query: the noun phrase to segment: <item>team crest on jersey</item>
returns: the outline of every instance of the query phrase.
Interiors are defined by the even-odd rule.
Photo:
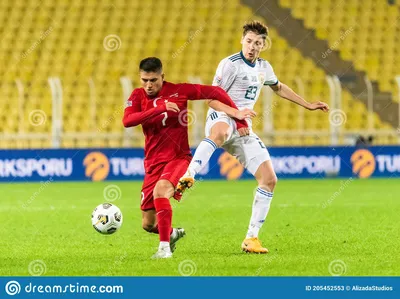
[[[132,107],[132,101],[130,100],[129,99],[126,103],[126,107]]]
[[[222,80],[222,77],[220,76],[216,76],[214,77],[214,81],[217,85],[221,85],[220,84]]]
[[[257,76],[252,76],[252,82],[257,82]]]
[[[264,73],[259,73],[259,81],[262,83],[264,83],[265,79],[265,77]]]

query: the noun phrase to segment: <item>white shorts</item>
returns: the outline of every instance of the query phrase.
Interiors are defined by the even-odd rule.
[[[210,135],[211,129],[216,123],[221,122],[227,123],[229,125],[228,138],[222,147],[232,155],[236,157],[243,166],[254,176],[260,165],[265,161],[270,160],[270,156],[268,151],[262,140],[251,130],[249,136],[240,137],[236,129],[236,124],[234,120],[229,117],[224,113],[215,111],[211,111],[206,119],[205,134],[207,138]]]

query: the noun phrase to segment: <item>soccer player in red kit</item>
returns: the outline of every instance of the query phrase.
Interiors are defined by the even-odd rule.
[[[195,84],[175,84],[164,81],[161,61],[153,56],[141,61],[139,69],[142,88],[137,88],[132,92],[124,112],[123,123],[125,127],[133,127],[141,124],[145,138],[145,175],[141,194],[142,226],[146,231],[159,234],[160,242],[159,248],[153,258],[171,258],[177,241],[185,235],[185,231],[181,228],[172,228],[172,210],[169,200],[174,194],[176,185],[186,170],[192,157],[188,142],[187,105],[188,100],[208,99],[217,100],[218,109],[226,113],[236,119],[238,131],[242,135],[248,135],[249,133],[245,117],[255,117],[255,111],[248,109],[239,111],[225,91],[218,87]]]

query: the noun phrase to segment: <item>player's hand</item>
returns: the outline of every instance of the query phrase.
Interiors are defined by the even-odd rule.
[[[252,118],[256,116],[257,115],[255,111],[251,109],[246,108],[242,110],[238,110],[235,115],[235,118],[241,120],[245,119],[246,118]]]
[[[319,101],[319,102],[310,103],[307,108],[307,109],[312,111],[315,110],[322,110],[323,112],[327,112],[329,111],[329,107],[328,104]]]
[[[177,105],[176,103],[171,102],[167,102],[166,105],[166,110],[168,111],[179,112],[180,110]]]
[[[240,128],[237,130],[240,136],[240,137],[247,136],[249,135],[250,131],[248,127],[243,127],[241,128]]]

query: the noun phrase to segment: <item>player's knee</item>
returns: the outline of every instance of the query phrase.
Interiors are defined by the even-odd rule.
[[[278,180],[276,175],[270,177],[265,181],[267,182],[265,182],[268,187],[272,193],[272,191],[273,191],[276,185]]]
[[[219,131],[212,132],[210,136],[208,138],[214,141],[219,147],[223,145],[224,142],[228,139],[229,135],[227,131],[223,130],[217,130]]]
[[[276,175],[274,174],[275,175],[270,175],[266,177],[261,179],[259,182],[259,186],[262,188],[267,190],[268,191],[273,192],[274,189],[276,185],[278,180]]]
[[[169,181],[165,180],[162,180],[158,181],[155,187],[153,192],[153,196],[155,199],[158,198],[170,198],[174,193],[174,187]]]

